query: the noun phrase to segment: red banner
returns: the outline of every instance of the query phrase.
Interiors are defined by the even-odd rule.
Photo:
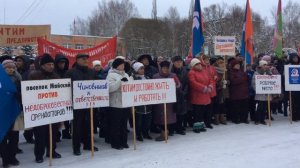
[[[116,52],[117,42],[117,38],[116,36],[112,38],[93,48],[83,49],[82,50],[72,49],[65,48],[57,45],[44,39],[38,39],[38,54],[41,55],[44,53],[48,53],[54,58],[56,54],[60,53],[64,55],[68,58],[70,63],[70,68],[76,61],[76,55],[80,53],[84,53],[89,55],[90,56],[89,61],[89,66],[92,67],[92,62],[95,60],[99,60],[101,61],[103,66],[107,65],[108,61],[115,58]]]

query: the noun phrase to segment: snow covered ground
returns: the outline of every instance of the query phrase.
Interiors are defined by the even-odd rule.
[[[215,126],[213,130],[209,130],[205,133],[196,134],[189,130],[185,136],[175,134],[175,136],[169,138],[168,143],[145,140],[142,143],[137,141],[137,150],[133,151],[132,138],[131,133],[129,139],[130,148],[125,150],[120,151],[111,149],[109,145],[105,143],[103,139],[95,137],[95,145],[100,149],[92,159],[89,151],[82,151],[82,156],[73,156],[71,146],[71,140],[64,140],[58,144],[57,151],[62,154],[63,158],[53,160],[53,167],[90,168],[98,167],[105,168],[300,168],[300,122],[295,122],[291,125],[287,118],[280,115],[274,115],[275,119],[271,127],[262,125],[247,124],[229,124],[225,126]],[[22,141],[20,147],[25,153],[17,156],[21,163],[19,167],[30,168],[43,168],[48,166],[48,158],[41,164],[34,163],[33,145],[27,144]],[[151,134],[154,138],[158,135]]]

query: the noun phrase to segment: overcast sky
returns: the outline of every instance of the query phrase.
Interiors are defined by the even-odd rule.
[[[7,24],[51,24],[52,28],[52,34],[69,34],[69,26],[77,15],[83,18],[87,18],[96,7],[98,0],[0,0],[0,24],[6,23]],[[169,7],[172,6],[176,6],[181,16],[182,17],[187,17],[191,0],[157,0],[158,16],[161,17],[165,16]],[[278,0],[250,0],[250,5],[253,11],[260,13],[264,17],[268,17],[269,21],[273,23],[271,16],[271,12],[270,12],[273,7],[277,7]],[[147,18],[151,17],[152,5],[152,0],[130,0],[137,6],[140,16]],[[201,8],[206,7],[212,4],[225,2],[230,5],[235,4],[244,7],[247,0],[201,0]],[[287,5],[287,0],[282,0],[283,6]],[[294,1],[300,1],[298,0],[291,0]]]

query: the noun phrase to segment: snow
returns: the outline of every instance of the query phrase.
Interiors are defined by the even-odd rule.
[[[110,145],[105,143],[104,140],[95,135],[95,145],[100,149],[92,159],[89,151],[82,151],[82,156],[73,156],[71,146],[71,140],[64,140],[57,145],[57,152],[61,153],[63,158],[53,160],[53,168],[59,167],[86,168],[102,167],[105,168],[201,168],[284,168],[293,168],[300,167],[299,163],[300,157],[300,122],[289,123],[288,118],[278,114],[274,115],[275,121],[273,121],[271,127],[263,125],[255,125],[252,123],[248,125],[242,124],[237,125],[233,124],[214,126],[215,128],[204,133],[195,134],[189,128],[185,136],[175,134],[174,136],[170,137],[168,143],[162,142],[156,142],[153,140],[144,140],[144,142],[137,142],[137,150],[133,150],[132,139],[132,135],[130,132],[129,140],[130,148],[125,150],[118,151],[110,148]],[[33,145],[25,143],[23,138],[19,147],[24,150],[24,154],[16,155],[21,163],[19,167],[30,168],[43,168],[48,166],[48,160],[46,157],[44,163],[38,164],[34,162]],[[152,133],[153,137],[159,136]]]

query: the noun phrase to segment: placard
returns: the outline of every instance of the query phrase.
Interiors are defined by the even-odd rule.
[[[144,105],[156,104],[169,103],[176,102],[176,89],[174,79],[159,79],[141,80],[137,80],[123,83],[121,87],[122,95],[122,103],[123,107],[128,107]]]
[[[285,65],[285,91],[300,91],[300,65]]]
[[[73,84],[73,103],[74,109],[85,109],[97,107],[104,107],[109,106],[109,97],[108,82],[105,80],[90,80],[86,81],[74,81]]]
[[[215,36],[214,43],[214,47],[215,55],[222,55],[231,56],[235,56],[235,44],[236,40],[235,36]]]
[[[281,75],[255,75],[256,89],[256,94],[281,94]]]
[[[54,80],[43,80],[23,81],[21,82],[22,98],[24,116],[25,128],[29,128],[48,124],[60,122],[73,119],[72,99],[71,94],[71,79],[56,79]]]

